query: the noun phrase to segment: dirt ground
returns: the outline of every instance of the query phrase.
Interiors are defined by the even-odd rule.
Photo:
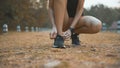
[[[65,45],[68,47],[65,49],[60,49],[52,48],[52,46],[53,40],[50,40],[49,37],[49,32],[23,32],[19,33],[15,32],[10,32],[7,34],[0,35],[0,68],[120,68],[120,34],[109,32],[102,32],[95,34],[81,34],[80,37],[81,42],[81,46],[76,47],[72,47],[71,45],[71,41],[65,41]]]

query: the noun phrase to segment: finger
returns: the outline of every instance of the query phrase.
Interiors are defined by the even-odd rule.
[[[50,33],[50,39],[54,39],[53,34],[54,33]]]
[[[69,38],[71,37],[67,36],[63,39],[68,40],[69,40]]]
[[[63,35],[67,36],[69,34],[67,32]]]
[[[53,36],[53,38],[56,38],[57,34],[58,33],[54,33]]]
[[[68,35],[66,38],[65,36],[65,39],[69,39]]]
[[[65,34],[65,38],[69,38],[70,36],[68,33],[66,36]]]
[[[71,36],[71,34],[67,34],[64,36]]]

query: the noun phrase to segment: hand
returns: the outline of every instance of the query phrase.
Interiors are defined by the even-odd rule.
[[[68,30],[64,32],[64,39],[69,39],[71,36],[71,32],[69,28]]]
[[[55,27],[53,27],[50,33],[50,39],[55,39],[57,35],[57,31]]]

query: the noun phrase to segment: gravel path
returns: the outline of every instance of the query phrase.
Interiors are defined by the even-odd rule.
[[[81,42],[81,46],[77,47],[72,47],[71,45],[71,41],[65,41],[65,45],[68,47],[65,49],[58,49],[52,48],[52,46],[53,40],[50,40],[49,37],[49,32],[26,32],[17,33],[15,32],[10,32],[10,33],[2,35],[0,35],[0,68],[120,68],[120,34],[108,32],[93,34],[81,34],[80,37]]]

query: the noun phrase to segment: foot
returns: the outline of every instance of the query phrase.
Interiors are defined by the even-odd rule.
[[[64,44],[64,40],[62,36],[59,35],[58,34],[54,40],[54,43],[53,48],[65,48]]]
[[[72,41],[72,45],[75,46],[79,46],[80,44],[79,35],[75,33],[74,32],[71,36]]]

